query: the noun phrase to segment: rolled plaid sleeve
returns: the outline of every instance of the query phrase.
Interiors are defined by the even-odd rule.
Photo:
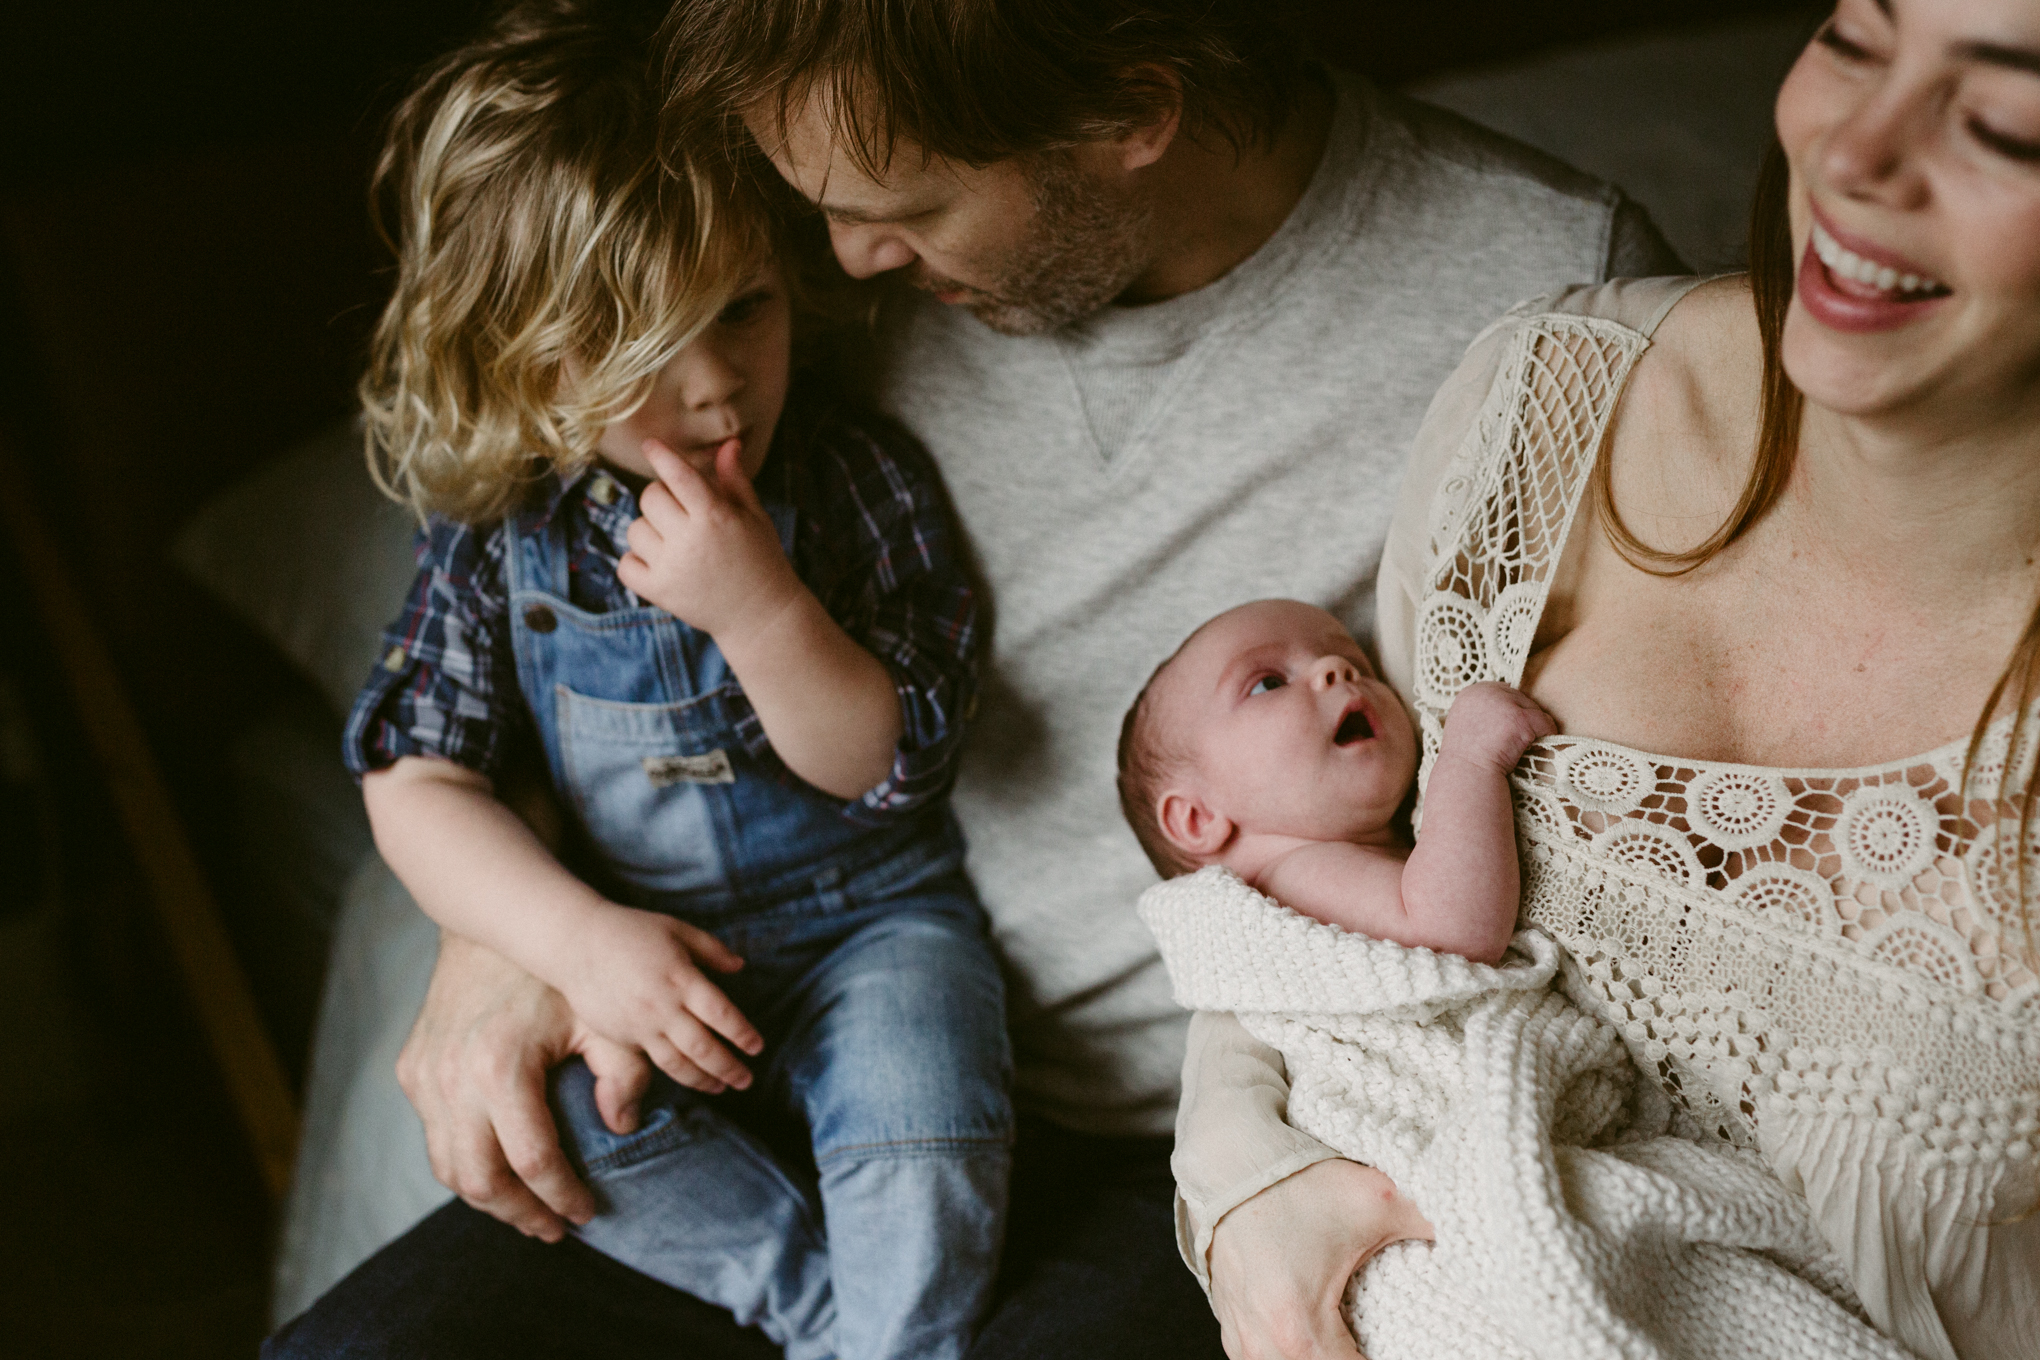
[[[384,633],[381,656],[350,711],[343,738],[343,758],[356,779],[411,754],[445,759],[497,778],[513,743],[529,724],[516,678],[502,560],[509,533],[501,526],[477,528],[434,518],[419,534],[418,572],[401,615]]]
[[[832,420],[811,456],[822,520],[842,569],[823,602],[851,636],[889,669],[898,695],[903,731],[886,778],[844,808],[858,821],[884,821],[914,812],[946,793],[953,781],[966,719],[975,705],[981,637],[978,596],[966,572],[954,515],[932,460],[911,435],[877,417]]]

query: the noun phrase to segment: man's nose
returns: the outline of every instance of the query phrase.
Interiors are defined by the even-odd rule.
[[[853,278],[867,278],[909,266],[919,257],[913,247],[891,230],[881,225],[830,223],[829,230],[832,247],[844,271]]]

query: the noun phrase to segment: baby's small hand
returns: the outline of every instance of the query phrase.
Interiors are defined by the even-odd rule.
[[[717,450],[712,480],[658,442],[647,440],[643,450],[660,478],[640,497],[640,516],[626,531],[630,550],[618,563],[618,580],[637,595],[722,642],[735,627],[763,624],[802,587],[779,542],[777,532],[741,465],[741,443],[733,438]]]
[[[1556,724],[1549,714],[1522,692],[1499,683],[1483,682],[1469,686],[1456,697],[1447,714],[1441,753],[1489,763],[1506,772],[1515,766],[1531,743],[1556,733]]]
[[[750,1086],[751,1073],[717,1038],[718,1034],[749,1056],[762,1051],[763,1039],[724,993],[704,976],[703,966],[726,974],[742,967],[742,960],[709,933],[666,915],[611,905],[601,909],[578,935],[577,959],[564,968],[560,989],[584,1024],[607,1039],[643,1051],[652,1062],[681,1084],[711,1093]]]

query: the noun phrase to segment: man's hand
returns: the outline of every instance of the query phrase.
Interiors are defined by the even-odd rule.
[[[564,1237],[568,1223],[586,1223],[596,1203],[563,1154],[546,1097],[546,1070],[571,1055],[579,1054],[596,1075],[596,1103],[606,1123],[620,1135],[636,1127],[636,1106],[652,1075],[645,1057],[579,1027],[563,997],[498,954],[445,932],[426,1000],[396,1063],[398,1081],[423,1121],[434,1177],[473,1206],[532,1236],[552,1243]]]
[[[713,481],[656,440],[646,440],[643,450],[660,478],[640,498],[640,517],[626,531],[630,550],[618,563],[618,580],[637,595],[721,642],[732,629],[765,626],[805,590],[781,547],[776,530],[741,465],[741,441],[732,438],[716,450]]]
[[[644,1054],[678,1083],[711,1094],[751,1085],[750,1071],[717,1039],[719,1034],[750,1056],[763,1050],[763,1038],[725,994],[704,975],[703,966],[728,974],[742,968],[742,960],[708,932],[663,914],[607,904],[588,914],[575,928],[579,968],[569,965],[560,979],[573,1012],[596,1034]]]
[[[1210,1263],[1212,1305],[1221,1325],[1223,1346],[1231,1360],[1363,1360],[1340,1311],[1348,1279],[1381,1248],[1402,1239],[1433,1240],[1433,1228],[1382,1172],[1350,1161],[1334,1159],[1320,1162],[1281,1181],[1227,1213],[1213,1233]]]
[[[1506,774],[1514,768],[1529,745],[1556,732],[1556,725],[1550,714],[1521,691],[1492,681],[1470,685],[1457,695],[1447,712],[1440,759],[1461,759],[1494,767]]]

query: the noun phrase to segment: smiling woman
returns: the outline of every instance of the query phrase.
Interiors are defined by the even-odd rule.
[[[1845,0],[1788,76],[1776,108],[1780,144],[1758,197],[1750,278],[1581,289],[1519,308],[1477,345],[1432,408],[1388,548],[1378,600],[1385,675],[1415,701],[1433,752],[1452,696],[1483,679],[1519,682],[1561,725],[1515,774],[1525,915],[1573,956],[1561,984],[1578,1004],[1621,1029],[1638,1069],[1659,1078],[1671,1133],[1752,1150],[1799,1199],[1862,1315],[1919,1355],[1963,1359],[2040,1355],[2040,862],[2033,809],[2040,726],[2040,137],[2040,10],[2017,0]],[[1398,1214],[1351,1166],[1268,1121],[1266,1091],[1285,1089],[1275,1058],[1226,1022],[1202,1022],[1194,1034],[1177,1164],[1199,1256],[1208,1247],[1214,1304],[1247,1355],[1296,1354],[1266,1319],[1324,1316]],[[1373,1360],[1368,1328],[1394,1313],[1393,1268],[1365,1271],[1352,1320]],[[1784,1343],[1751,1319],[1748,1354]],[[1616,1305],[1627,1326],[1670,1325]]]

